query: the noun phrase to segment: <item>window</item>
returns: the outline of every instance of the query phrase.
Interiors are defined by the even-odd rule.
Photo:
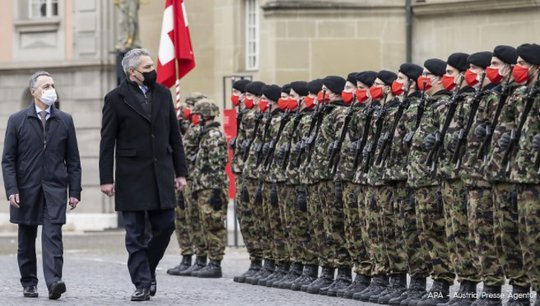
[[[259,38],[259,9],[258,5],[257,0],[245,0],[246,8],[246,70],[254,70],[258,69]]]
[[[55,17],[58,16],[58,0],[29,0],[29,16],[31,19]]]

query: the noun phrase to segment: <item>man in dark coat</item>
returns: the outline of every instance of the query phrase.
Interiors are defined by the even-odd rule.
[[[66,290],[65,284],[62,280],[63,250],[61,229],[66,220],[66,201],[69,193],[69,204],[73,210],[80,200],[81,188],[81,167],[77,142],[73,120],[71,116],[54,107],[57,97],[53,79],[48,72],[40,71],[31,76],[30,91],[34,100],[29,107],[11,115],[7,125],[2,162],[3,179],[10,206],[10,222],[18,224],[18,252],[17,256],[23,289],[23,296],[28,297],[37,297],[37,268],[35,243],[38,225],[42,225],[43,268],[50,299],[58,299]]]
[[[147,50],[134,49],[126,53],[122,63],[127,79],[116,88],[106,95],[103,110],[100,151],[100,169],[101,191],[109,196],[115,195],[115,209],[122,212],[126,230],[126,247],[129,254],[128,267],[132,281],[136,289],[130,298],[134,301],[143,301],[154,295],[156,290],[155,270],[167,247],[174,228],[175,189],[184,189],[187,172],[183,146],[170,92],[167,88],[155,83],[156,75],[153,62]],[[152,237],[148,242],[145,238],[145,213],[150,221]],[[116,155],[115,175],[113,177],[114,154]]]

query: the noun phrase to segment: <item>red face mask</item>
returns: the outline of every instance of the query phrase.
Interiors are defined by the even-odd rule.
[[[351,92],[347,92],[343,91],[341,94],[341,97],[346,104],[350,104],[352,102],[353,98],[353,93]]]
[[[190,119],[192,123],[192,124],[197,125],[199,125],[200,119],[200,118],[198,114],[193,114]]]
[[[244,100],[244,105],[246,109],[252,109],[254,106],[254,100],[252,99],[248,99],[247,96]]]
[[[317,99],[319,103],[324,103],[329,101],[329,99],[328,94],[324,94],[324,92],[322,91],[320,91],[317,96]]]
[[[445,89],[449,91],[453,90],[457,84],[455,83],[455,79],[453,76],[446,74],[442,76],[442,84]]]
[[[191,114],[191,109],[186,107],[186,108],[183,109],[183,114],[184,118],[189,119]]]
[[[404,84],[401,83],[397,81],[394,81],[391,86],[393,94],[397,96],[399,96],[403,94],[404,92]]]
[[[361,104],[368,100],[367,89],[357,89],[356,92],[356,97],[357,101]]]
[[[298,101],[297,99],[289,98],[288,103],[288,109],[292,111],[296,110],[298,106]]]
[[[469,86],[473,87],[474,86],[479,82],[477,78],[478,78],[478,74],[469,69],[465,72],[465,80]]]
[[[304,104],[306,109],[312,109],[315,105],[315,100],[314,98],[310,96],[306,96],[304,100]]]
[[[417,82],[419,90],[424,91],[431,89],[431,87],[432,87],[430,78],[426,76],[419,76],[417,80]]]
[[[260,99],[258,106],[261,112],[265,112],[268,109],[269,103],[268,101],[264,99]]]
[[[285,111],[288,107],[288,97],[287,99],[281,98],[279,98],[277,103],[278,107],[281,111]]]
[[[379,100],[383,95],[383,87],[381,86],[372,86],[370,89],[370,93],[372,100]]]
[[[529,73],[529,69],[525,67],[518,64],[519,65],[515,65],[513,69],[512,74],[516,83],[520,84],[525,83],[528,79]]]
[[[489,80],[494,84],[499,84],[503,78],[503,76],[499,73],[499,69],[498,68],[488,67],[486,69],[486,75]]]
[[[231,102],[233,103],[234,107],[237,107],[239,104],[239,99],[240,97],[236,95],[231,95]]]

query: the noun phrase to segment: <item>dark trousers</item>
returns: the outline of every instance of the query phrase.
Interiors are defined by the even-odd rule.
[[[53,282],[61,280],[62,276],[63,258],[63,252],[62,233],[61,229],[63,224],[59,224],[51,223],[51,220],[44,214],[42,230],[42,254],[44,275],[47,288]],[[18,250],[17,257],[21,278],[20,280],[23,287],[37,285],[38,281],[37,276],[37,267],[35,241],[36,240],[38,225],[27,225],[19,224],[18,229]]]
[[[126,211],[122,212],[124,220],[126,233],[125,241],[127,250],[129,254],[128,261],[128,267],[132,282],[137,288],[147,288],[155,278],[155,271],[158,264],[162,258],[170,240],[170,237],[175,228],[174,224],[175,214],[173,209],[157,210],[147,211],[147,216],[151,229],[151,236],[149,239],[145,234],[146,220],[145,211]]]

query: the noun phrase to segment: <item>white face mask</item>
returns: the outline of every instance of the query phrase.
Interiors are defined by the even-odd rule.
[[[53,88],[50,89],[42,91],[42,94],[40,100],[45,104],[49,106],[50,106],[56,102],[57,100],[57,94],[55,89]]]

